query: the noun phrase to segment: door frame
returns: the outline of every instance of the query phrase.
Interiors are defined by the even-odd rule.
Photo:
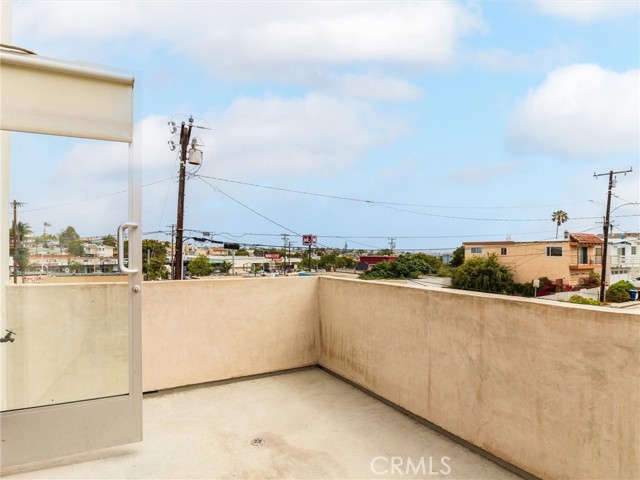
[[[122,223],[138,224],[138,228],[128,228],[129,251],[128,298],[128,330],[129,392],[118,396],[85,400],[68,403],[0,412],[1,439],[0,468],[9,467],[138,441],[142,441],[141,310],[142,265],[141,230],[141,195],[139,137],[133,126],[134,99],[133,78],[108,69],[99,69],[57,60],[2,53],[0,55],[0,73],[2,77],[0,99],[4,98],[6,78],[4,69],[18,63],[22,73],[32,67],[34,75],[53,72],[68,89],[66,78],[70,83],[88,81],[101,84],[107,97],[113,92],[122,103],[131,103],[113,113],[124,126],[116,133],[109,132],[108,139],[95,134],[96,125],[100,126],[101,112],[97,113],[92,131],[82,131],[83,126],[73,124],[74,108],[86,109],[96,89],[88,89],[88,98],[82,98],[82,91],[74,100],[58,107],[70,119],[66,129],[76,134],[68,136],[125,142],[129,144],[128,218],[123,218]],[[24,131],[33,133],[60,134],[40,127],[36,120],[34,124],[23,129],[3,127],[0,137],[2,155],[0,169],[1,201],[9,199],[9,131]],[[4,234],[0,236],[1,260],[7,259],[1,266],[1,300],[6,300],[6,285],[9,276],[8,263],[8,239]],[[3,208],[0,214],[0,227],[4,232],[8,231],[8,208]],[[6,301],[2,301],[0,325],[3,333],[6,326]],[[6,348],[11,348],[8,342],[0,345],[1,359],[6,360]],[[6,121],[5,100],[1,100],[0,119]],[[70,90],[81,91],[70,86]]]

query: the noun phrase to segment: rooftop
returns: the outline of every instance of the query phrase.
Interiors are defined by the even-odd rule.
[[[396,478],[408,468],[411,477],[425,477],[450,471],[447,479],[514,479],[519,477],[317,367],[247,380],[176,389],[144,397],[144,442],[37,464],[33,469],[11,475],[17,468],[7,470],[6,478],[37,479],[56,479],[137,478],[141,479],[250,478]]]
[[[638,310],[587,306],[444,289],[428,289],[326,276],[145,283],[142,290],[141,347],[142,391],[155,392],[144,399],[144,442],[42,463],[2,469],[9,478],[234,478],[401,478],[399,471],[429,470],[452,469],[447,478],[515,478],[484,458],[492,458],[530,478],[640,478],[640,316]],[[11,285],[7,288],[7,303],[18,340],[6,349],[8,374],[14,383],[6,398],[8,410],[107,396],[127,390],[127,326],[112,305],[129,294],[126,283]],[[24,437],[19,455],[36,460],[44,429]],[[50,312],[76,305],[76,315],[62,315],[50,322]],[[263,445],[251,445],[253,439],[263,439]]]
[[[604,243],[602,239],[600,239],[597,235],[589,234],[570,234],[570,240],[576,242],[580,244],[599,245]]]

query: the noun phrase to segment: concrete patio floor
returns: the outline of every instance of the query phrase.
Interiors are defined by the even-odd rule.
[[[61,459],[28,467],[13,467],[3,470],[3,478],[56,479],[238,479],[294,478],[299,479],[437,478],[458,479],[515,479],[519,477],[326,372],[319,369],[307,369],[283,374],[226,383],[178,389],[144,396],[144,442]],[[252,445],[253,439],[262,439],[262,445]]]

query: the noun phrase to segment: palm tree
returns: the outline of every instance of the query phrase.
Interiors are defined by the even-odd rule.
[[[561,210],[560,210],[553,212],[551,218],[556,224],[557,228],[556,229],[556,239],[558,236],[558,232],[560,224],[561,225],[569,220],[569,217],[567,213]]]
[[[232,263],[225,261],[223,261],[222,268],[223,272],[228,275],[232,268]]]
[[[33,233],[29,224],[21,222],[17,222],[16,227],[16,236],[18,242],[23,242],[26,236]],[[12,227],[9,232],[10,237],[13,238],[14,232]]]

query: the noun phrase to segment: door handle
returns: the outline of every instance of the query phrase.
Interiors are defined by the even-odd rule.
[[[129,222],[120,225],[117,230],[118,257],[118,266],[121,272],[127,274],[131,274],[138,273],[138,269],[133,269],[129,268],[124,265],[124,231],[128,229],[133,229],[138,228],[138,224]]]

